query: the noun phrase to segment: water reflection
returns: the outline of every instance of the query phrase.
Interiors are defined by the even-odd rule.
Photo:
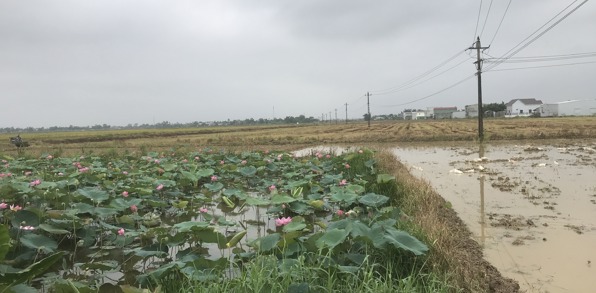
[[[483,174],[479,174],[480,194],[480,234],[479,243],[484,249],[486,237],[485,230],[486,226],[485,215],[485,204],[484,197],[485,195],[484,190],[485,178]],[[484,156],[485,158],[485,144],[480,142],[479,147],[479,158],[481,161]]]

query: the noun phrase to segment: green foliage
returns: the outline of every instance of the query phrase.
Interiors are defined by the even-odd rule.
[[[0,257],[7,259],[5,270],[15,272],[34,271],[37,276],[49,269],[55,274],[59,270],[69,276],[68,282],[56,281],[54,289],[58,292],[75,287],[78,291],[95,290],[108,274],[123,276],[117,281],[153,290],[159,288],[173,293],[180,282],[208,282],[226,280],[234,283],[236,274],[242,275],[261,264],[271,269],[270,259],[275,259],[280,278],[285,278],[294,266],[313,266],[329,276],[352,274],[355,281],[373,267],[368,262],[388,254],[399,255],[402,268],[412,267],[408,263],[426,252],[428,247],[398,227],[399,210],[390,205],[395,195],[395,178],[388,174],[379,173],[373,151],[364,150],[347,153],[339,156],[319,153],[304,157],[297,157],[287,153],[249,152],[230,154],[207,149],[195,152],[151,152],[144,156],[95,156],[91,154],[73,158],[13,159],[0,166],[1,177],[0,190],[7,194],[5,208],[0,210]],[[312,281],[305,270],[302,278],[289,280],[285,288],[294,292],[322,289],[310,285]],[[58,254],[66,256],[62,268],[51,267],[50,261],[36,262],[41,257],[53,257]],[[264,284],[255,284],[255,288],[267,290],[274,287],[269,280],[262,280]],[[24,282],[29,278],[12,279]]]

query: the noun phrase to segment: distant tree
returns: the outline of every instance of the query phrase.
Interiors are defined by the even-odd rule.
[[[363,116],[365,121],[370,121],[371,117],[371,115],[367,113],[366,112]]]
[[[504,102],[499,103],[495,103],[483,104],[483,110],[486,111],[492,111],[497,112],[506,111],[507,107]]]

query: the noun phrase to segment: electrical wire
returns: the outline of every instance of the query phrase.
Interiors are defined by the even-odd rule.
[[[436,66],[418,76],[415,77],[404,83],[400,85],[381,90],[370,91],[375,95],[384,95],[397,92],[420,84],[438,76],[463,63],[461,62],[447,70],[430,78],[416,84],[412,85],[413,84],[427,76],[447,64],[461,55],[466,51],[458,51],[455,55],[450,57]]]
[[[538,33],[540,30],[546,26],[564,12],[575,3],[579,0],[575,0],[543,25],[538,29],[523,40],[519,44],[515,46],[502,56],[502,61],[493,63],[488,66],[484,71],[489,71],[502,63],[506,60],[509,59],[531,44],[553,28],[573,13],[589,0],[585,0],[552,24],[544,30],[542,32]],[[528,41],[527,40],[536,34],[539,33],[535,37]]]
[[[596,57],[596,52],[588,52],[586,53],[580,53],[557,55],[538,56],[518,57],[512,57],[508,59],[495,58],[495,57],[485,59],[485,62],[492,63],[496,62],[507,63],[518,63],[535,62],[556,61],[572,59],[585,58]]]
[[[450,89],[455,87],[460,84],[474,77],[477,74],[472,74],[461,80],[451,85],[433,93],[429,95],[413,100],[403,103],[391,105],[381,105],[384,107],[396,107],[406,105],[420,101],[427,99],[436,95],[444,92]]]
[[[493,43],[495,38],[496,38],[497,34],[498,33],[503,22],[511,4],[512,0],[509,0],[509,2],[502,17],[496,30],[490,42],[489,43],[489,48],[492,43]]]
[[[487,11],[485,19],[483,25],[482,29],[479,36],[482,37],[485,27],[486,29],[486,24],[488,20],[491,9],[492,8],[493,0],[491,0]]]
[[[483,1],[481,0],[480,2],[478,14],[477,19],[475,30],[473,38],[473,43],[475,39],[476,40],[478,28],[479,23],[481,14]]]
[[[488,72],[508,71],[514,70],[531,69],[541,68],[554,67],[566,66],[579,65],[583,65],[592,63],[596,63],[596,61],[590,61],[586,62],[570,63],[560,64],[548,65],[540,66],[520,67],[514,68],[494,69]]]

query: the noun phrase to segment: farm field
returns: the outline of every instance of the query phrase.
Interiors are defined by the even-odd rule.
[[[10,134],[0,134],[0,155],[8,162],[20,157],[14,163],[21,174],[16,185],[2,190],[1,198],[6,199],[10,190],[20,193],[39,195],[39,189],[67,188],[68,195],[81,201],[69,215],[82,210],[98,222],[93,234],[106,241],[107,249],[124,248],[136,258],[128,269],[137,269],[138,260],[148,257],[166,257],[171,252],[155,246],[145,249],[131,238],[144,236],[138,224],[157,219],[140,217],[153,214],[156,208],[172,215],[182,215],[190,201],[194,208],[177,222],[168,222],[187,239],[194,232],[201,231],[220,250],[228,245],[243,249],[242,244],[255,250],[268,253],[290,234],[312,237],[311,247],[331,250],[353,237],[338,230],[328,235],[318,229],[315,219],[310,216],[318,206],[317,200],[335,203],[316,217],[330,221],[342,220],[336,212],[358,202],[364,210],[378,211],[378,219],[391,218],[391,209],[384,205],[390,195],[372,195],[360,201],[356,199],[377,188],[369,186],[357,176],[366,174],[371,164],[362,159],[353,161],[354,156],[335,156],[333,149],[323,153],[329,161],[312,151],[313,161],[295,161],[290,152],[310,147],[331,146],[338,148],[387,150],[401,145],[477,145],[476,120],[447,120],[443,121],[374,121],[370,128],[364,123],[306,125],[234,126],[187,129],[159,129],[45,133],[20,133],[31,146],[19,152],[9,143]],[[399,201],[405,218],[414,225],[413,234],[423,241],[410,239],[405,247],[416,255],[425,253],[429,244],[428,265],[438,272],[452,271],[457,275],[448,275],[448,283],[471,292],[514,292],[518,290],[517,284],[501,275],[492,265],[482,259],[482,250],[450,205],[426,183],[412,176],[407,167],[396,161],[394,156],[381,152],[374,159],[387,174],[371,181],[384,183],[394,180],[400,190],[409,195]],[[490,143],[531,142],[559,139],[559,145],[596,139],[596,116],[548,119],[485,119],[485,137]],[[246,205],[253,208],[254,222],[260,228],[253,232],[236,228],[223,231],[205,232],[214,219],[196,209],[217,206],[219,210],[241,210]],[[238,241],[238,238],[264,236],[279,223],[275,220],[269,219],[260,224],[262,215],[268,213],[258,207],[272,204],[289,207],[295,222],[280,223],[278,230],[257,244]],[[308,183],[323,187],[319,198],[310,198],[298,188],[305,184],[293,176],[313,166],[330,173],[323,181]],[[60,259],[57,243],[35,236],[27,236],[22,244]],[[70,235],[80,226],[66,228],[58,221],[42,225],[45,234]],[[101,184],[105,177],[118,178],[104,193],[83,187]],[[115,268],[116,264],[108,259],[95,266],[82,266],[83,270]],[[87,253],[100,254],[103,248],[87,244],[88,239],[80,239]],[[39,182],[27,180],[34,170],[41,170],[49,175]],[[240,219],[219,214],[214,220],[223,226]],[[336,188],[344,179],[352,180],[353,190],[347,193]],[[115,168],[140,169],[129,177],[114,173]],[[202,190],[190,199],[180,195],[201,185]],[[25,227],[7,213],[3,220],[15,227]],[[143,271],[145,285],[153,284],[151,270]],[[117,198],[130,188],[136,192],[135,198]],[[331,171],[345,169],[347,165],[362,167],[362,174],[353,169],[337,173]],[[264,164],[263,160],[277,161],[280,154],[282,164],[277,167]],[[251,158],[261,161],[250,168],[241,164]],[[274,176],[252,180],[259,170]],[[270,193],[270,198],[253,197],[252,191]],[[121,271],[122,275],[101,275],[115,279],[130,276]],[[92,206],[100,202],[108,205],[93,212]],[[20,213],[18,219],[31,219],[31,213]],[[288,280],[287,285],[299,287],[304,283]],[[244,191],[238,181],[247,180],[248,191]],[[85,167],[94,168],[101,174],[89,174]],[[65,171],[48,172],[52,168],[57,168],[58,162]],[[58,177],[65,175],[78,181],[63,181]],[[221,258],[229,258],[231,254],[223,249]],[[281,210],[280,222],[289,215]],[[216,198],[204,198],[205,194],[218,194]],[[344,224],[335,224],[334,229],[345,229]],[[176,200],[171,202],[165,195],[175,196]],[[392,230],[390,238],[401,234]],[[183,252],[187,248],[183,245],[177,248]],[[113,233],[104,236],[99,230]],[[248,252],[235,249],[235,254]],[[115,222],[107,218],[119,216]],[[174,205],[168,211],[164,205]],[[226,241],[216,240],[223,235]],[[76,275],[82,271],[68,271]],[[348,172],[352,177],[343,178]]]
[[[78,153],[89,151],[132,151],[141,149],[154,150],[171,148],[208,146],[230,149],[277,149],[282,150],[295,149],[324,144],[342,145],[375,144],[414,142],[465,141],[473,142],[477,140],[477,121],[472,119],[455,120],[385,121],[373,121],[369,128],[366,122],[339,123],[335,124],[251,126],[222,126],[201,128],[88,131],[45,133],[27,133],[21,135],[32,144],[28,152],[37,153],[49,152]],[[484,122],[486,141],[596,138],[596,117],[566,117],[559,118],[487,119]],[[17,134],[4,134],[0,135],[0,152],[14,151],[14,147],[9,142],[9,137]]]

